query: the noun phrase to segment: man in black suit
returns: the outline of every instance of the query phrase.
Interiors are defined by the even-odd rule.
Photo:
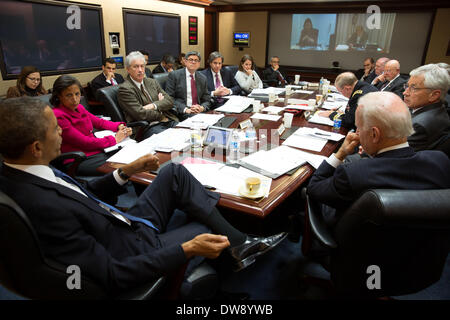
[[[396,60],[390,60],[385,64],[384,71],[384,76],[385,80],[382,84],[381,81],[376,87],[381,91],[387,91],[392,92],[398,95],[402,100],[403,98],[404,84],[408,81],[401,77],[400,72],[400,63]]]
[[[280,64],[280,58],[277,56],[272,56],[270,62],[270,67],[269,67],[263,71],[263,81],[267,83],[269,86],[273,86],[277,87],[279,86],[283,86],[287,84],[287,79],[285,75],[281,72],[279,62]]]
[[[174,71],[175,62],[176,62],[174,57],[172,55],[168,54],[167,54],[163,56],[161,62],[160,60],[160,64],[153,69],[153,74],[162,73],[166,73]]]
[[[382,57],[378,59],[377,60],[375,64],[375,73],[376,77],[372,80],[371,84],[375,86],[376,86],[380,83],[383,83],[385,80],[384,73],[384,69],[385,65],[390,59],[386,57]]]
[[[364,81],[370,84],[375,78],[377,76],[375,72],[375,63],[373,58],[371,57],[364,60],[364,73],[361,78],[360,80]]]
[[[340,119],[342,121],[341,125],[346,128],[351,129],[356,129],[355,122],[355,113],[358,105],[358,101],[361,97],[370,92],[374,92],[379,91],[375,87],[363,81],[357,79],[353,73],[349,72],[345,72],[340,74],[336,77],[335,84],[336,88],[341,94],[349,99],[346,107],[345,112],[337,111],[323,111],[319,112],[319,116],[329,117],[331,120]]]
[[[365,190],[380,188],[404,189],[409,190],[440,189],[450,188],[450,161],[446,155],[439,151],[426,151],[416,152],[408,145],[407,138],[413,131],[410,112],[404,102],[395,94],[388,92],[369,93],[360,99],[356,113],[357,133],[348,133],[342,145],[336,153],[332,155],[320,165],[312,177],[307,189],[309,195],[313,200],[325,205],[323,212],[329,224],[333,225],[339,220],[339,215],[355,201]],[[344,158],[355,152],[355,147],[360,145],[370,157],[348,163],[343,163]]]
[[[206,76],[208,90],[212,99],[212,103],[211,108],[216,108],[224,104],[227,101],[222,97],[229,95],[240,95],[241,89],[234,78],[234,76],[231,72],[227,70],[222,68],[224,59],[221,53],[217,51],[210,53],[208,60],[209,67],[201,72]]]
[[[437,147],[450,133],[450,119],[444,105],[445,97],[449,88],[450,77],[447,71],[434,64],[430,64],[416,68],[410,72],[410,78],[405,86],[406,88],[403,94],[405,103],[412,112],[412,121],[414,133],[408,137],[408,142],[415,151],[422,150],[431,150]]]
[[[116,63],[114,59],[110,58],[105,58],[102,64],[102,70],[103,72],[94,78],[91,83],[92,94],[95,96],[98,89],[109,86],[114,85],[118,85],[124,82],[124,78],[119,74],[115,73],[116,67]]]
[[[83,275],[97,283],[111,294],[115,294],[179,269],[193,256],[216,258],[226,247],[240,269],[252,263],[256,257],[277,245],[286,237],[284,233],[264,238],[249,237],[231,226],[220,214],[215,206],[221,195],[208,191],[180,164],[171,164],[162,169],[151,185],[145,189],[134,206],[124,213],[102,201],[106,202],[124,191],[123,186],[133,174],[157,169],[159,165],[158,157],[149,154],[106,175],[89,181],[86,187],[49,166],[50,161],[59,155],[62,138],[61,131],[51,108],[40,100],[27,97],[4,100],[0,105],[0,118],[8,121],[0,127],[0,152],[4,158],[0,171],[0,189],[15,201],[26,213],[37,233],[44,256],[67,266],[78,265]],[[183,210],[188,216],[190,223],[172,231],[165,230],[175,208]],[[29,254],[24,251],[16,254]]]
[[[175,100],[175,107],[179,117],[182,120],[188,117],[188,116],[208,111],[211,107],[210,96],[207,87],[207,81],[205,75],[198,71],[197,71],[200,65],[201,57],[200,53],[195,51],[187,52],[185,57],[186,67],[169,73],[166,85],[166,92]]]

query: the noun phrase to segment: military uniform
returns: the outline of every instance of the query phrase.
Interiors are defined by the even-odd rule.
[[[380,91],[376,87],[364,81],[358,80],[353,90],[344,113],[334,112],[330,114],[330,119],[333,120],[340,118],[342,121],[342,126],[349,129],[356,129],[355,122],[355,114],[357,106],[358,99],[364,95],[370,92],[375,92]]]

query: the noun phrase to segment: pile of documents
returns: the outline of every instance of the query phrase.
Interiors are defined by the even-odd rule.
[[[214,110],[216,111],[230,113],[240,113],[244,111],[246,109],[253,103],[254,99],[242,96],[229,96],[227,101],[224,105]]]
[[[320,152],[326,144],[328,140],[338,141],[344,138],[345,136],[341,134],[330,132],[316,128],[302,127],[298,129],[283,142],[283,145]]]
[[[125,139],[115,145],[110,147],[104,148],[104,152],[107,153],[111,151],[113,151],[123,147],[129,144],[134,144],[137,142],[129,137],[126,137]],[[94,133],[95,137],[99,138],[103,138],[107,136],[115,136],[116,133],[110,130],[101,130],[103,131],[98,131]]]
[[[208,127],[213,125],[222,118],[225,116],[222,114],[210,114],[200,113],[181,122],[177,124],[177,127],[192,128],[196,126],[202,129],[207,129]]]

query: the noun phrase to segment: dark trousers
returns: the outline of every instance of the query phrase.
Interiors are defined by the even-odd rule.
[[[155,125],[148,127],[145,131],[142,137],[142,140],[148,138],[154,134],[157,134],[162,132],[167,129],[174,127],[179,123],[173,120],[171,120],[166,122],[161,122]]]

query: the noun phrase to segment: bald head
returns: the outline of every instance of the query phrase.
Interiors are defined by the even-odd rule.
[[[413,133],[412,123],[410,113],[406,105],[399,96],[390,92],[371,92],[360,98],[358,102],[358,107],[356,111],[356,125],[360,134],[360,140],[363,147],[370,155],[374,155],[381,149],[401,143],[406,142],[408,136]]]
[[[390,81],[392,80],[399,75],[400,71],[400,63],[396,60],[390,60],[385,64],[384,71],[384,72],[386,80]]]
[[[390,59],[386,57],[382,57],[377,60],[375,66],[375,72],[377,76],[383,74],[385,65]]]

